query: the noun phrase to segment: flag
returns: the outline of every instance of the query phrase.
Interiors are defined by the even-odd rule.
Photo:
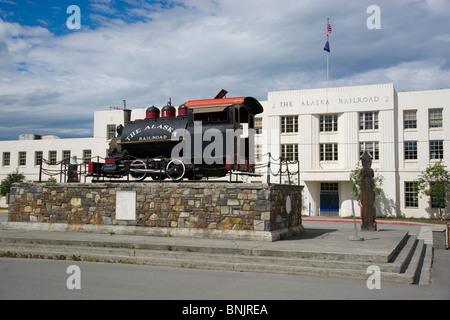
[[[324,49],[325,51],[330,52],[329,41],[327,41],[325,46]]]
[[[327,36],[329,36],[331,34],[332,30],[332,29],[330,24],[327,24]]]

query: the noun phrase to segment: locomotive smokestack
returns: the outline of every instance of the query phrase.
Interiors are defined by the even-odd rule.
[[[131,114],[132,110],[128,109],[124,109],[123,111],[124,115],[124,126],[126,126],[127,122],[130,122],[131,120]]]
[[[126,101],[125,99],[121,101],[123,101],[124,123],[124,126],[126,126],[127,122],[130,122],[131,120],[131,114],[132,110],[126,108]]]

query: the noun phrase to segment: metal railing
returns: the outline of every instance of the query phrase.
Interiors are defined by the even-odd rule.
[[[72,173],[75,174],[73,177],[75,181],[73,182],[81,182],[82,180],[87,181],[88,171],[88,163],[95,159],[99,162],[102,158],[97,156],[97,157],[82,158],[76,159],[81,162],[76,165],[69,163],[71,162],[69,158],[64,159],[59,161],[51,160],[47,160],[42,158],[39,165],[39,182],[43,182],[43,175],[53,178],[57,181],[55,177],[59,177],[59,182],[64,183],[68,182],[70,174],[69,172],[72,168]]]
[[[228,166],[210,168],[213,170],[228,170],[229,174],[229,181],[233,182],[231,177],[235,174],[237,182],[239,176],[262,176],[266,175],[267,184],[276,183],[293,185],[297,184],[300,185],[300,161],[272,157],[271,152],[261,156],[261,158],[267,157],[267,161],[256,164],[251,164],[252,172],[247,172],[238,170],[250,165],[233,165],[230,171]],[[39,177],[39,182],[43,182],[42,180],[44,175],[54,178],[59,177],[59,183],[74,182],[86,182],[89,176],[93,182],[105,181],[105,179],[113,179],[118,180],[112,175],[107,175],[103,173],[99,165],[94,165],[89,173],[89,162],[100,163],[100,161],[105,161],[105,158],[98,156],[84,158],[78,158],[78,164],[71,164],[69,158],[59,161],[51,161],[44,159],[40,160]],[[130,181],[130,174],[135,171],[129,167],[134,161],[139,160],[146,162],[146,160],[136,158],[129,155],[121,159],[115,159],[124,164],[123,170],[125,174],[119,175],[122,179],[126,178],[126,181]],[[161,166],[159,170],[152,172],[152,179],[158,181],[164,181],[165,170]],[[193,182],[202,180],[201,178],[197,180],[195,174],[196,165],[194,163],[193,178],[189,180]],[[202,170],[209,170],[209,168],[202,166]],[[74,181],[70,181],[69,177],[74,178]],[[277,183],[272,179],[277,178]]]

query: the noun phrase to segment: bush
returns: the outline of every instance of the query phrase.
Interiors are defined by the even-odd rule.
[[[361,168],[358,163],[356,168],[350,172],[350,179],[352,183],[352,189],[358,203],[358,205],[361,205],[360,192],[360,187],[361,189],[360,183],[361,179],[360,172]],[[383,190],[382,189],[384,179],[383,175],[375,174],[374,179],[374,192],[376,196],[380,195]]]
[[[6,178],[2,180],[0,187],[0,193],[3,197],[4,196],[9,193],[11,188],[12,184],[18,182],[22,182],[25,180],[25,176],[17,171],[9,174],[8,174]]]
[[[430,164],[422,174],[420,175],[418,180],[417,180],[420,193],[430,197],[430,203],[433,208],[439,208],[439,215],[442,220],[443,209],[447,208],[447,204],[450,199],[450,173],[446,170],[446,166],[442,164],[442,160],[441,160],[433,165]]]

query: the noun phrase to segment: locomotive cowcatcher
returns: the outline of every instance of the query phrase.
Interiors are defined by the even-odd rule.
[[[140,182],[150,176],[154,180],[161,180],[168,179],[176,182],[183,179],[198,180],[204,177],[223,177],[232,172],[251,174],[255,172],[254,155],[254,116],[263,112],[263,106],[253,97],[224,98],[226,91],[222,90],[214,99],[198,100],[189,101],[178,107],[178,115],[176,108],[169,103],[160,110],[154,106],[147,109],[145,119],[131,121],[131,110],[124,110],[124,125],[117,126],[117,136],[111,140],[110,145],[105,163],[89,162],[89,175],[93,177],[120,178],[127,177]]]

